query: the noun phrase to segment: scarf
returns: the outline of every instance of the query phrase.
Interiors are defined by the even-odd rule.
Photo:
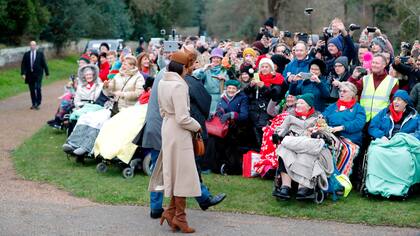
[[[392,103],[391,103],[389,107],[389,108],[391,115],[392,120],[396,123],[398,123],[401,119],[403,115],[404,112],[402,111],[399,112],[395,110]]]
[[[314,115],[315,110],[312,106],[311,109],[307,112],[297,112],[295,108],[295,115],[298,117],[303,117],[301,118],[305,119],[312,115],[313,113]]]
[[[150,69],[149,67],[143,67],[142,70],[142,72],[148,75],[149,75]]]
[[[95,82],[96,81],[90,81],[92,82],[87,82],[86,87],[89,91],[93,86]]]
[[[134,69],[126,70],[120,69],[120,71],[119,71],[122,77],[128,77],[132,76],[140,71],[138,69],[137,67],[132,68]]]
[[[278,73],[277,73],[274,75],[270,73],[265,75],[261,73],[259,73],[259,77],[262,82],[264,82],[264,85],[268,87],[272,85],[273,84],[278,85],[282,85],[284,81],[284,79],[282,75]]]
[[[211,74],[214,75],[219,75],[221,73],[222,67],[221,65],[217,65],[219,66],[212,67],[210,70]]]
[[[343,111],[347,109],[351,109],[355,104],[356,103],[356,99],[354,97],[352,100],[348,101],[347,102],[340,99],[338,100],[336,104],[338,108],[339,111]]]

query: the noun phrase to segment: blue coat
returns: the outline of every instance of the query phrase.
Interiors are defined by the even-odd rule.
[[[296,82],[292,82],[290,85],[289,90],[290,94],[295,96],[310,93],[314,95],[314,106],[315,110],[322,112],[324,111],[325,107],[325,103],[324,99],[329,97],[329,91],[327,88],[327,83],[326,79],[321,77],[320,79],[322,83],[318,83],[312,82],[308,80],[300,80]]]
[[[357,102],[351,109],[347,109],[343,111],[339,111],[336,102],[327,107],[323,114],[324,118],[326,119],[327,123],[330,127],[334,127],[344,125],[344,130],[339,133],[339,135],[349,139],[354,143],[360,146],[362,143],[362,135],[363,135],[362,131],[364,127],[366,119],[366,114],[364,108]]]
[[[288,83],[287,78],[288,76],[292,74],[295,75],[301,72],[308,73],[310,68],[309,69],[309,65],[313,59],[314,58],[308,57],[303,60],[301,60],[293,59],[285,68],[283,72],[283,77],[285,78],[285,82]]]
[[[242,92],[238,92],[230,101],[227,97],[226,94],[223,94],[217,105],[217,110],[221,108],[222,109],[223,109],[225,113],[231,112],[235,112],[238,114],[236,115],[235,116],[235,120],[241,122],[246,121],[248,118],[248,97]]]
[[[388,138],[388,139],[392,138],[392,131],[394,128],[394,123],[390,117],[390,112],[388,107],[378,113],[372,120],[369,126],[368,132],[372,137],[376,138],[380,138],[384,136]],[[401,127],[399,132],[407,133],[413,135],[420,140],[420,129],[419,124],[420,126],[419,116],[417,112],[414,108],[407,106],[407,109],[410,109],[410,113],[406,117],[402,123],[402,127]]]

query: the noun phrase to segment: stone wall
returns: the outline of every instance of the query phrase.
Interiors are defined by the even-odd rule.
[[[0,68],[16,65],[21,63],[22,58],[24,53],[29,50],[29,46],[24,46],[26,47],[22,47],[8,48],[0,49]],[[63,55],[76,54],[80,54],[84,51],[87,41],[85,38],[77,42],[72,42],[67,45],[62,51]],[[54,44],[48,43],[42,43],[38,45],[39,50],[43,51],[47,59],[51,59],[52,58],[57,57],[56,50],[53,45]]]

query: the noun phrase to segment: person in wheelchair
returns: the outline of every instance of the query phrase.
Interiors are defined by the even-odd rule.
[[[311,94],[305,94],[297,97],[296,107],[293,113],[286,117],[281,126],[277,128],[272,137],[273,143],[277,144],[281,142],[277,149],[277,154],[279,157],[279,164],[276,173],[274,188],[272,195],[283,200],[287,200],[291,198],[290,193],[292,181],[299,183],[296,199],[301,200],[315,198],[315,188],[320,182],[324,183],[327,181],[326,177],[331,174],[333,170],[331,153],[324,147],[325,142],[321,139],[312,139],[310,129],[315,126],[320,115],[314,108],[314,96]]]
[[[417,111],[414,109],[412,101],[407,92],[403,90],[397,90],[389,107],[382,110],[372,119],[368,131],[374,140],[370,144],[367,154],[366,190],[371,194],[378,195],[388,198],[392,196],[404,197],[408,195],[409,190],[412,185],[420,182],[420,151],[418,147],[420,146],[420,120]]]
[[[340,140],[342,148],[340,154],[336,157],[337,161],[336,165],[339,172],[348,176],[351,174],[354,159],[358,154],[363,138],[363,130],[366,119],[366,114],[364,108],[356,101],[357,87],[353,84],[349,82],[340,82],[339,86],[339,97],[338,101],[328,106],[322,114],[331,132]]]

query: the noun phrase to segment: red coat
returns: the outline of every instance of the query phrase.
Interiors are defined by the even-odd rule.
[[[110,64],[106,61],[105,63],[101,63],[100,68],[99,75],[100,79],[104,82],[104,81],[108,80],[108,77],[107,77],[109,73],[110,69]]]

